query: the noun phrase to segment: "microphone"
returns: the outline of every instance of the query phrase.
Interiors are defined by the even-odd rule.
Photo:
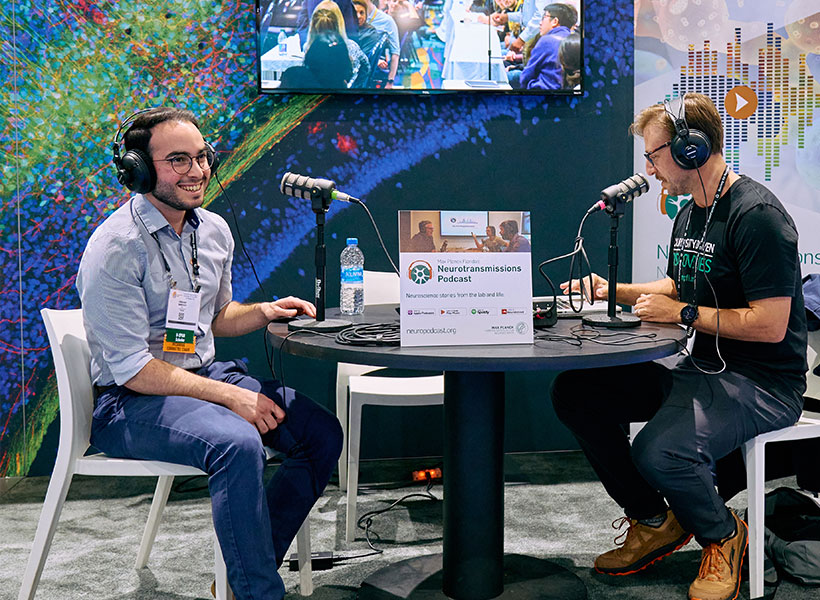
[[[315,198],[322,198],[328,200],[335,200],[358,203],[358,199],[337,190],[335,182],[327,179],[317,178],[313,178],[303,175],[288,172],[284,174],[280,183],[280,192],[286,195],[302,199],[311,200]]]
[[[629,202],[649,190],[649,183],[645,175],[641,173],[637,173],[616,184],[610,186],[601,191],[601,199],[592,206],[587,212],[588,214],[600,210],[611,210],[614,205],[619,201],[623,203]]]

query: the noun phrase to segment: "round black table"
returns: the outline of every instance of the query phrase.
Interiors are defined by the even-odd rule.
[[[393,584],[379,572],[367,580],[381,589],[372,598],[431,598],[444,596],[458,600],[488,600],[504,593],[504,598],[573,598],[571,578],[584,585],[568,571],[545,570],[533,584],[538,589],[522,588],[521,577],[511,582],[510,575],[522,561],[505,560],[503,548],[503,490],[504,373],[508,371],[549,370],[556,371],[631,364],[663,358],[680,351],[686,334],[679,326],[644,323],[630,330],[610,330],[585,326],[577,319],[560,319],[554,327],[536,332],[549,338],[536,340],[533,345],[440,346],[428,347],[366,346],[341,345],[332,338],[301,331],[290,335],[286,324],[273,322],[267,327],[270,344],[286,353],[327,361],[444,372],[444,410],[445,414],[443,558],[425,556],[398,564],[393,596],[388,589]],[[363,315],[346,318],[356,323],[394,322],[400,320],[394,305],[367,306]],[[588,339],[573,344],[566,341],[573,330]],[[338,309],[328,309],[326,318],[339,318]],[[431,589],[430,580],[440,584],[441,591]],[[431,572],[441,569],[440,579]],[[505,594],[505,567],[507,571],[507,589]]]

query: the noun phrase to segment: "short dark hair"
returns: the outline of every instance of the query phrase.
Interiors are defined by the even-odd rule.
[[[561,3],[552,3],[545,6],[544,13],[549,13],[551,17],[558,19],[559,25],[569,28],[576,24],[577,17],[577,13],[573,6]]]
[[[419,232],[424,232],[426,228],[427,224],[432,226],[432,222],[428,220],[423,220],[418,223]]]
[[[123,136],[123,143],[126,151],[136,149],[150,155],[149,148],[152,133],[152,129],[161,123],[168,121],[190,122],[199,129],[199,122],[191,111],[172,107],[156,107],[148,110],[138,115],[131,124]]]
[[[712,100],[707,96],[699,93],[687,92],[683,96],[685,119],[688,127],[702,132],[710,139],[713,154],[722,154],[723,144],[723,126],[721,118]],[[671,140],[675,136],[676,132],[674,123],[663,104],[656,104],[646,108],[638,114],[630,127],[630,134],[642,136],[646,127],[652,124],[658,125],[667,131]]]
[[[514,235],[518,233],[519,229],[517,221],[510,219],[511,220],[506,220],[501,223],[500,224],[501,229],[509,234]]]

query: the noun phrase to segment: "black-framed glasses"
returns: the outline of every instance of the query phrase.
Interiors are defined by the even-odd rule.
[[[649,152],[644,152],[644,155],[647,161],[654,167],[655,165],[652,155],[653,155],[664,148],[670,146],[673,142],[670,140],[653,150]]]
[[[175,172],[182,175],[186,174],[192,169],[194,158],[202,171],[204,171],[211,168],[214,162],[214,153],[206,151],[194,157],[184,154],[177,154],[169,158],[161,159],[154,159],[154,162],[168,162]]]

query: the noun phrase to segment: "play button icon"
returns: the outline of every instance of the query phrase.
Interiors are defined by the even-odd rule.
[[[724,99],[724,106],[728,114],[736,119],[746,119],[755,113],[758,103],[758,99],[754,91],[750,88],[746,86],[736,86],[727,93]]]

